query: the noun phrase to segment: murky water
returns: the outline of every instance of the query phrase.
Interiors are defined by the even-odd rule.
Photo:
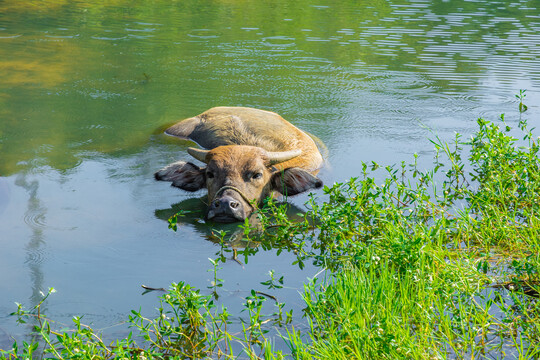
[[[153,172],[175,159],[188,157],[184,150],[192,144],[165,137],[157,129],[217,105],[246,106],[272,110],[322,139],[329,148],[329,166],[319,174],[327,184],[360,175],[361,161],[391,163],[408,160],[415,151],[429,164],[432,153],[425,124],[446,139],[456,131],[471,134],[478,116],[494,119],[504,112],[508,121],[515,124],[519,117],[515,95],[519,89],[527,89],[525,116],[534,127],[540,123],[540,1],[310,1],[306,0],[265,2],[246,0],[200,1],[32,1],[4,0],[0,6],[0,348],[12,345],[10,336],[21,337],[30,329],[16,325],[8,314],[15,310],[15,300],[32,307],[49,286],[58,290],[45,309],[51,317],[67,322],[72,315],[85,314],[85,321],[103,329],[125,320],[130,309],[144,308],[149,314],[156,305],[156,294],[142,295],[141,284],[164,288],[174,281],[185,281],[204,290],[211,280],[209,257],[214,257],[218,247],[206,238],[210,225],[189,223],[175,233],[167,228],[166,218],[174,205],[194,196],[154,181]],[[232,260],[224,264],[219,276],[225,280],[222,299],[234,312],[252,288],[264,290],[260,282],[268,279],[267,272],[272,269],[285,276],[287,288],[275,294],[299,313],[300,299],[297,293],[304,279],[318,271],[310,266],[302,271],[291,265],[294,256],[262,250],[242,266]],[[307,197],[301,195],[293,201],[301,207]]]

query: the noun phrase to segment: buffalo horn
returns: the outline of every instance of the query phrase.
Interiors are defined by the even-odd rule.
[[[269,152],[267,153],[270,164],[272,165],[284,162],[292,159],[298,156],[302,153],[302,150],[296,149],[297,150],[293,150],[281,152]]]
[[[198,160],[202,162],[207,163],[206,156],[209,152],[209,150],[206,150],[189,147],[187,150],[188,153],[193,157]]]

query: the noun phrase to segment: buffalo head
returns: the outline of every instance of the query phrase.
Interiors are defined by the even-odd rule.
[[[276,192],[289,196],[295,195],[313,188],[318,188],[322,186],[322,181],[307,171],[297,167],[284,168],[280,171],[274,166],[292,159],[300,155],[302,150],[295,150],[280,152],[269,152],[259,147],[239,145],[227,145],[208,150],[189,148],[188,153],[200,161],[206,163],[206,167],[200,167],[190,162],[179,161],[171,164],[155,173],[156,180],[171,181],[172,185],[187,191],[195,191],[207,187],[209,203],[206,217],[217,222],[227,222],[242,221],[252,213],[262,200]]]

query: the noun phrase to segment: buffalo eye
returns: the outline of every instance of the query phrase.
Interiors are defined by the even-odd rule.
[[[210,179],[214,178],[214,173],[210,171],[207,171],[206,173],[206,177]]]
[[[263,177],[263,174],[259,172],[256,173],[255,172],[252,176],[252,179],[259,179]]]

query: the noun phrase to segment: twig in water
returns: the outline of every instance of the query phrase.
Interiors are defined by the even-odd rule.
[[[243,263],[239,261],[237,257],[237,249],[233,249],[233,253],[232,260],[238,263],[243,269],[244,265],[242,264]]]
[[[267,297],[274,300],[274,301],[278,302],[277,298],[274,296],[263,292],[257,291],[254,292],[257,294],[259,294]]]
[[[166,289],[162,288],[155,288],[144,285],[141,285],[141,287],[147,290],[154,291],[167,291]]]

